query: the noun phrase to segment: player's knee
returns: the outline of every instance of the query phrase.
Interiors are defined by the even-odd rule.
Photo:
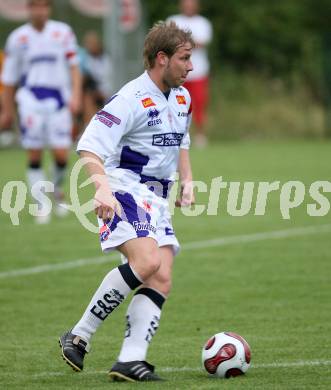
[[[149,278],[159,270],[161,263],[161,261],[157,251],[149,251],[151,252],[142,253],[136,256],[135,258],[129,259],[129,263],[133,265],[134,268],[138,273],[143,280],[147,280]]]
[[[156,273],[159,270],[161,263],[159,256],[155,253],[153,252],[145,256],[144,263],[150,275],[152,275]]]

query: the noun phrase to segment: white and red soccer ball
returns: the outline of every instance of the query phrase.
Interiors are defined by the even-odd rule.
[[[232,332],[221,332],[223,333],[218,333],[211,337],[204,346],[202,352],[202,365],[211,376],[226,378],[232,377],[244,374],[250,366],[251,356],[251,350],[244,338],[237,334]]]

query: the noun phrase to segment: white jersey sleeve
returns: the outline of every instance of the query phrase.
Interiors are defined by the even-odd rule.
[[[77,146],[77,151],[88,151],[94,153],[104,161],[108,157],[115,154],[118,146],[122,138],[131,128],[133,120],[133,114],[129,103],[122,95],[115,95],[103,109],[96,113],[85,130]]]
[[[20,46],[17,41],[17,37],[15,33],[10,34],[7,40],[5,47],[5,58],[2,72],[1,76],[1,80],[4,85],[16,85],[19,81],[21,77],[21,62],[22,64],[21,57],[21,50]]]
[[[182,140],[182,142],[180,148],[183,149],[189,149],[190,147],[190,135],[189,130],[191,125],[192,119],[192,105],[191,98],[188,92],[187,90],[187,92],[188,96],[190,100],[188,114],[186,124],[185,134]]]
[[[200,16],[197,21],[199,28],[195,29],[194,32],[193,36],[195,40],[198,44],[207,45],[211,42],[212,38],[212,26],[210,22],[205,18],[201,16]]]
[[[78,48],[77,40],[75,35],[71,28],[67,24],[67,30],[64,36],[64,40],[63,42],[65,53],[65,55],[68,61],[69,65],[79,65]]]

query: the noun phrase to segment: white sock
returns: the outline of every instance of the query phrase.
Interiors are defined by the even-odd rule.
[[[128,263],[125,263],[114,269],[107,274],[92,298],[83,315],[79,322],[74,327],[71,332],[75,335],[79,336],[84,340],[88,342],[101,324],[115,308],[121,304],[130,292],[136,288],[142,283]]]
[[[118,359],[121,362],[135,361],[136,360],[141,361],[146,360],[147,350],[152,339],[158,328],[161,314],[162,306],[165,300],[164,296],[155,290],[148,288],[140,288],[133,297],[127,311],[127,326],[123,343]]]
[[[55,197],[58,193],[58,197],[62,195],[61,187],[63,183],[66,173],[66,164],[63,164],[55,163],[53,167],[53,180],[55,191]]]
[[[33,186],[34,185],[39,182],[41,181],[45,181],[46,180],[44,172],[42,168],[28,168],[27,173],[27,178],[28,184],[30,191]],[[39,199],[38,196],[34,195],[39,205],[43,204],[44,197],[42,195]]]

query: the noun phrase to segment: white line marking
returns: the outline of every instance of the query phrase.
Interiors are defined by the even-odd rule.
[[[110,255],[112,256],[107,256],[92,258],[83,259],[79,259],[62,263],[54,264],[46,264],[34,267],[24,268],[0,273],[0,279],[26,275],[40,274],[41,273],[52,271],[68,269],[94,264],[102,264],[118,260],[120,256]]]
[[[288,362],[284,362],[264,363],[253,365],[251,366],[254,368],[284,368],[295,367],[316,366],[326,366],[331,365],[331,360],[323,360],[319,361],[304,361]]]
[[[273,368],[286,368],[295,367],[318,366],[324,366],[331,365],[331,360],[325,360],[323,361],[307,361],[285,362],[280,362],[266,363],[256,364],[252,363],[250,369]],[[161,372],[184,372],[188,371],[189,372],[204,371],[201,367],[181,367],[177,368],[171,367],[165,367],[158,370]]]
[[[238,235],[193,242],[185,243],[182,245],[182,249],[185,250],[201,249],[235,244],[239,244],[272,239],[278,239],[331,232],[331,224],[325,224],[327,225],[315,226],[311,226],[299,228],[288,229],[242,235]],[[115,253],[112,255],[105,255],[101,257],[74,260],[56,264],[46,264],[35,267],[25,268],[2,272],[0,274],[0,279],[38,274],[46,272],[68,269],[95,264],[102,264],[119,260],[119,255]]]
[[[331,224],[316,226],[312,226],[297,228],[257,233],[242,235],[230,236],[226,237],[193,242],[182,245],[183,249],[202,249],[208,247],[218,246],[222,246],[232,244],[245,243],[270,239],[279,239],[305,235],[309,235],[321,233],[326,233],[331,232]]]
[[[256,364],[252,363],[250,369],[259,369],[272,368],[276,369],[309,367],[318,366],[331,366],[331,360],[319,360],[317,361],[304,361],[284,362],[280,362],[264,363]],[[36,373],[31,375],[22,374],[21,376],[19,372],[15,373],[18,376],[39,378],[40,377],[49,377],[64,376],[72,373],[66,366],[63,371],[43,372]],[[156,371],[161,372],[169,373],[184,372],[205,372],[202,367],[161,367]],[[109,371],[99,370],[84,370],[83,375],[106,375]]]

